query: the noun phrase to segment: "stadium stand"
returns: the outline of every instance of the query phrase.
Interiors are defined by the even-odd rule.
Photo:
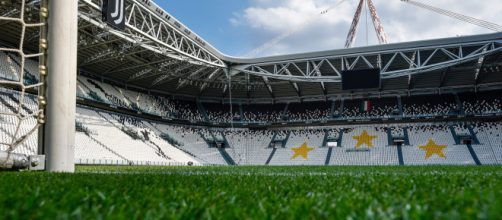
[[[411,133],[410,134],[410,143],[412,147],[403,147],[403,154],[405,163],[417,165],[428,164],[474,164],[473,159],[465,145],[458,145],[456,144],[453,136],[448,127],[443,124],[421,124],[410,126]],[[444,150],[445,157],[438,156],[427,158],[424,157],[424,151],[422,147],[427,145],[431,139],[436,144],[445,146]]]
[[[20,98],[20,94],[10,90],[0,89],[0,112],[7,113],[0,115],[0,121],[2,126],[0,126],[0,150],[7,151],[11,145],[16,144],[15,140],[29,134],[31,130],[38,123],[32,113],[36,111],[36,103],[29,97],[28,93],[25,98],[25,104],[21,106],[15,100]],[[12,152],[21,154],[32,155],[37,152],[37,136],[29,135],[25,141],[20,143]],[[23,118],[20,119],[14,115],[19,113]],[[16,127],[19,123],[19,128]]]
[[[227,105],[211,103],[207,103],[203,105],[208,115],[208,119],[210,122],[217,123],[223,123],[228,122],[233,120],[238,121],[240,121],[241,115],[240,116],[239,106],[237,105],[232,105],[232,113],[230,113],[230,106],[228,103]]]
[[[381,117],[387,118],[392,116],[396,111],[398,112],[397,98],[382,98],[367,100],[344,100],[344,108],[342,114],[342,118],[383,118]],[[366,109],[364,108],[366,103]]]
[[[313,103],[289,103],[287,111],[285,114],[285,119],[293,121],[303,121],[322,120],[326,120],[331,117],[330,114],[331,107],[328,102],[317,102]]]
[[[435,116],[448,115],[454,113],[453,111],[457,109],[458,106],[454,99],[453,95],[449,94],[444,94],[439,96],[431,95],[427,95],[408,97],[402,97],[404,115],[413,117],[420,116],[424,116],[426,117],[431,116]]]
[[[277,104],[273,105],[267,104],[253,104],[251,105],[243,105],[243,112],[244,110],[243,117],[244,121],[251,122],[277,122],[282,120],[283,113],[286,106],[285,104]]]
[[[190,162],[207,165],[317,165],[400,165],[459,164],[500,164],[502,160],[502,124],[498,122],[484,122],[475,118],[451,122],[413,122],[415,118],[442,116],[493,116],[502,113],[501,90],[397,97],[342,99],[338,100],[265,104],[233,104],[231,113],[229,104],[179,99],[129,89],[87,76],[78,75],[77,95],[84,104],[78,105],[75,162],[81,164],[186,164]],[[0,92],[0,111],[12,114],[19,112],[25,118],[17,134],[18,138],[26,134],[37,122],[34,116],[37,108],[36,96],[28,93],[19,107],[20,93],[12,89],[2,88]],[[0,78],[13,81],[18,80],[19,62],[15,55],[0,52]],[[2,125],[0,129],[0,150],[6,150],[16,132],[17,117],[3,114],[0,118]],[[37,136],[31,136],[14,151],[25,154],[36,154]],[[25,65],[25,81],[36,82],[36,63],[28,59]],[[337,125],[326,125],[314,127],[288,127],[283,124],[300,122],[304,125],[311,121],[337,122]],[[275,123],[283,125],[259,130],[247,128],[246,123],[267,124]],[[367,121],[361,125],[352,125],[344,120],[354,119],[374,120],[381,122],[373,124]],[[224,125],[230,122],[237,123],[241,128],[220,127],[207,127],[207,123]],[[327,139],[337,141],[337,147],[326,147]],[[146,119],[143,114],[158,116],[158,121]],[[404,140],[398,148],[394,142],[395,138]],[[84,103],[94,103],[104,108],[89,107]],[[398,118],[403,121],[387,122],[391,118]],[[468,138],[470,143],[462,143],[461,138]],[[128,114],[114,109],[126,109]],[[179,120],[174,124],[165,120]],[[221,142],[222,146],[214,145],[213,142]]]
[[[371,98],[363,99],[343,100],[343,106],[332,109],[331,102],[322,101],[282,104],[246,104],[240,105],[234,104],[230,114],[230,105],[217,103],[202,103],[202,110],[195,101],[185,100],[178,100],[160,96],[154,96],[117,87],[81,76],[79,76],[78,93],[79,97],[88,100],[95,101],[144,113],[193,122],[229,123],[232,121],[238,123],[272,123],[359,119],[380,119],[410,117],[410,118],[443,116],[468,115],[476,114],[480,115],[501,113],[502,104],[500,90],[487,92],[467,93],[460,94],[461,103],[457,103],[453,94],[429,95],[423,95],[407,97],[402,97],[402,108],[397,101],[397,97]],[[207,113],[207,120],[204,118]]]
[[[473,130],[481,144],[473,146],[482,164],[501,164],[502,160],[502,123],[495,123],[477,123],[473,125]]]
[[[20,67],[14,63],[13,59],[5,53],[0,51],[0,72],[2,76],[1,78],[5,80],[14,81],[18,81],[19,79],[18,73],[20,72]]]
[[[327,148],[321,148],[324,135],[324,131],[323,133],[322,130],[312,129],[305,129],[301,130],[295,130],[291,131],[290,136],[287,140],[285,148],[276,149],[277,151],[272,159],[269,164],[272,165],[323,165],[326,157]],[[303,144],[306,144],[306,147],[313,149],[308,153],[307,158],[303,158],[301,155],[291,154],[294,150],[296,148],[301,148]],[[295,159],[295,155],[297,156]]]
[[[469,114],[480,115],[487,114],[500,113],[502,109],[502,95],[501,91],[489,92],[482,92],[476,93],[462,93],[459,95],[462,101],[463,109],[465,114]]]
[[[204,103],[203,107],[207,114],[208,120],[213,123],[227,123],[231,121],[251,123],[269,123],[285,121],[293,122],[318,121],[337,119],[376,119],[398,117],[420,117],[443,116],[462,114],[495,114],[500,113],[502,108],[501,91],[481,91],[476,93],[470,92],[458,94],[462,103],[457,103],[453,94],[429,95],[402,97],[402,107],[397,101],[397,97],[370,98],[364,99],[346,99],[333,110],[332,101],[324,101],[281,104],[251,104],[233,105],[233,111],[231,115],[229,104],[209,103]],[[203,113],[194,101],[174,99],[168,97],[148,94],[123,88],[84,76],[78,76],[77,94],[79,98],[124,108],[143,113],[155,115],[166,118],[174,118],[194,122],[201,122],[206,121]],[[7,80],[17,80],[18,75],[14,74],[19,71],[17,56],[0,52],[1,71],[0,77]],[[28,59],[26,63],[27,80],[36,81],[37,72],[36,63]]]
[[[388,147],[387,138],[387,134],[378,127],[372,126],[353,126],[343,128],[344,132],[343,131],[342,147],[334,149],[334,151],[331,160],[333,165],[344,165],[348,164],[355,165],[398,165],[396,147]],[[359,140],[355,138],[364,136],[364,132],[369,136],[373,136],[369,142],[374,146],[370,146],[365,143],[358,147],[357,146]]]
[[[93,148],[104,148],[118,157],[123,160],[129,161],[150,162],[154,163],[163,162],[174,162],[166,154],[166,146],[160,147],[144,137],[138,134],[139,126],[140,121],[132,122],[128,122],[126,127],[126,122],[121,123],[117,116],[109,113],[101,112],[83,108],[79,108],[78,113],[78,119],[81,124],[94,132],[89,132],[86,145],[94,145]],[[88,158],[81,158],[77,157],[77,159],[90,159]],[[149,132],[148,128],[143,130],[144,131]],[[100,159],[110,159],[108,158],[97,158]],[[117,158],[113,157],[112,160]]]

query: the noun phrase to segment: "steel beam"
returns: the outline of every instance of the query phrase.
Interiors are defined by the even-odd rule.
[[[181,31],[174,26],[176,25],[169,22],[157,12],[151,10],[140,1],[136,0],[126,0],[126,29],[124,32],[112,30],[100,20],[100,16],[93,16],[100,13],[101,9],[99,0],[80,0],[81,4],[81,9],[79,12],[79,17],[101,29],[103,29],[116,36],[130,42],[136,43],[145,48],[157,53],[166,55],[176,59],[194,61],[217,67],[226,67],[225,63],[215,55],[211,53],[201,46],[191,38],[185,35],[189,34]]]
[[[364,54],[356,54],[339,56],[315,57],[302,59],[273,62],[239,65],[232,66],[231,68],[243,74],[248,74],[273,79],[297,82],[316,82],[320,83],[337,82],[341,82],[341,70],[348,70],[380,67],[382,79],[387,79],[429,72],[447,68],[475,60],[479,60],[482,57],[502,51],[502,42],[495,41],[490,41],[450,45],[445,45],[437,47],[427,47],[388,51],[383,51]],[[320,67],[323,63],[327,63],[330,68],[327,70],[322,71]],[[307,67],[307,72],[298,67],[301,66]],[[289,70],[289,66],[295,69],[295,74]],[[466,48],[470,48],[471,53],[465,53]]]

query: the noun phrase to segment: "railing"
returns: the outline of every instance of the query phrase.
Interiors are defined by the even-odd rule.
[[[190,164],[183,162],[172,162],[150,161],[133,161],[119,160],[97,159],[75,159],[75,164],[78,165],[105,165],[126,166],[187,166]],[[196,164],[192,165],[198,166],[200,166]]]

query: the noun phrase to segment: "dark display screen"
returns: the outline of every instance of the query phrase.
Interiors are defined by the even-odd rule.
[[[380,69],[365,69],[361,70],[351,70],[342,72],[342,90],[350,90],[371,89],[375,89],[380,88]]]

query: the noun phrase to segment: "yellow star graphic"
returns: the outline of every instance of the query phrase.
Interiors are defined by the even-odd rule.
[[[426,152],[425,160],[426,159],[430,158],[433,154],[437,154],[439,157],[446,158],[446,157],[443,151],[447,146],[448,145],[438,145],[431,139],[430,138],[427,144],[423,146],[420,146],[418,147]]]
[[[370,136],[366,130],[364,130],[360,136],[353,136],[353,139],[357,140],[356,149],[361,147],[361,145],[366,144],[369,148],[373,147],[373,142],[372,144],[373,139],[377,138],[377,136]]]
[[[305,143],[300,146],[301,147],[296,148],[292,148],[293,152],[294,150],[294,155],[292,156],[290,160],[292,160],[299,156],[302,156],[306,161],[308,158],[308,153],[314,149],[309,147],[306,142]]]

